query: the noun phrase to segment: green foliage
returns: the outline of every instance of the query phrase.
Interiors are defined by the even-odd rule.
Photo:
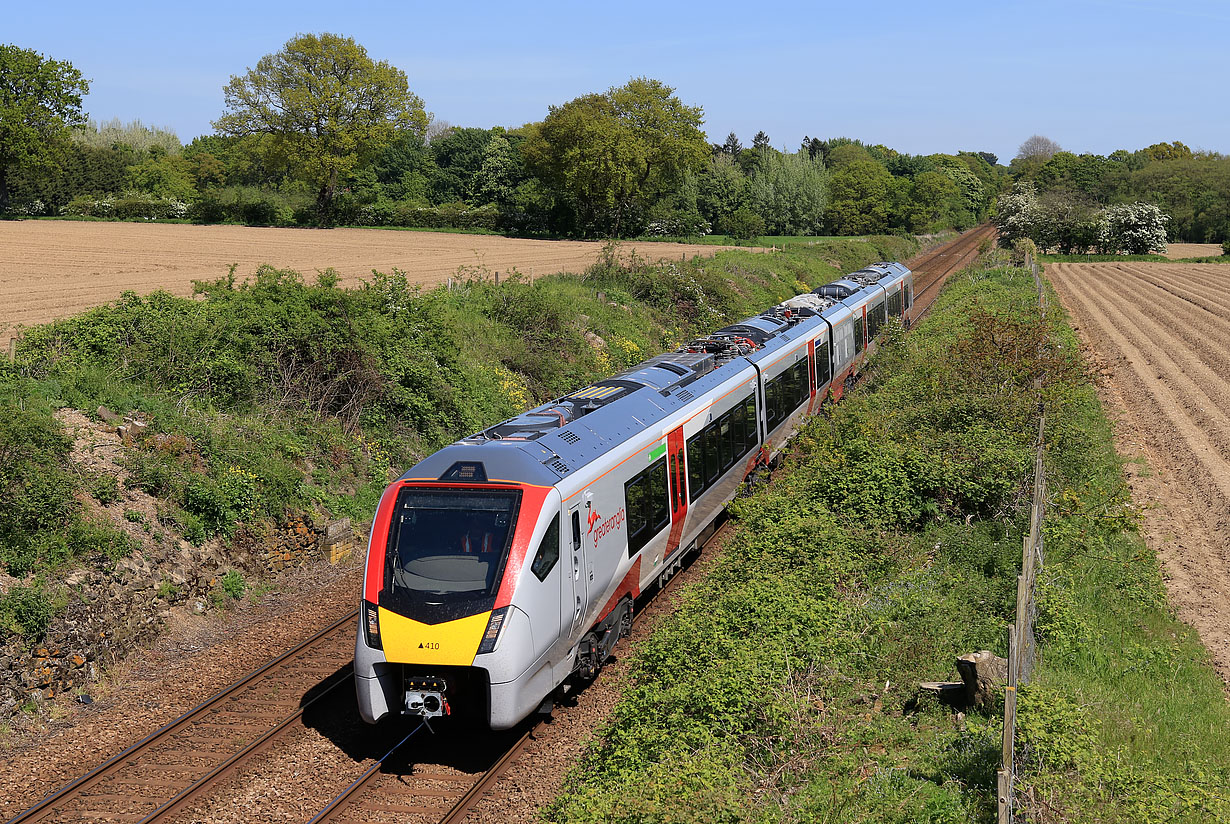
[[[112,474],[99,472],[87,481],[90,493],[100,504],[107,506],[120,500],[121,496],[118,479]]]
[[[73,128],[84,124],[85,117],[81,110],[82,98],[89,92],[89,82],[68,62],[51,59],[31,50],[0,43],[0,213],[8,208],[10,197],[8,180],[11,172],[18,167],[43,168],[54,165],[58,148],[67,142]]]
[[[237,599],[241,597],[247,589],[247,585],[241,573],[232,569],[225,573],[219,581],[219,585],[222,591],[228,596],[233,599]]]
[[[888,227],[888,214],[893,178],[881,164],[869,159],[855,161],[834,169],[830,177],[830,202],[826,217],[826,222],[831,232],[840,235],[855,235],[884,232]]]
[[[28,643],[35,643],[43,638],[55,612],[56,606],[53,596],[48,592],[43,581],[37,580],[28,585],[15,584],[4,595],[0,596],[0,624],[6,631],[21,634]]]
[[[679,185],[687,172],[698,170],[707,157],[707,148],[701,128],[701,108],[684,105],[663,82],[647,78],[634,78],[624,85],[601,94],[590,94],[553,108],[545,120],[530,132],[523,150],[528,165],[575,214],[575,226],[584,234],[637,234],[648,206]]]
[[[214,125],[219,132],[232,136],[271,135],[270,151],[317,191],[317,206],[323,219],[330,217],[334,195],[342,179],[393,140],[397,129],[413,129],[422,134],[429,121],[421,100],[409,90],[405,73],[384,61],[373,61],[363,47],[350,38],[327,33],[296,35],[277,53],[265,56],[243,76],[233,76],[224,89],[226,111]]]
[[[763,219],[749,208],[741,207],[728,216],[723,223],[723,227],[729,236],[737,240],[744,241],[752,240],[765,233],[766,227]]]

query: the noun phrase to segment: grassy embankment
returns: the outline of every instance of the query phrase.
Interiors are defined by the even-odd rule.
[[[919,681],[956,679],[954,657],[983,647],[1004,655],[1029,498],[1036,407],[1031,381],[1041,374],[1048,411],[1047,457],[1051,496],[1038,628],[1042,656],[1035,683],[1021,692],[1018,754],[1023,760],[1021,794],[1036,821],[1206,821],[1230,819],[1230,721],[1221,686],[1193,632],[1169,616],[1155,559],[1134,532],[1136,518],[1104,414],[1079,360],[1075,338],[1058,311],[1041,318],[1031,277],[1016,269],[997,269],[958,276],[918,332],[892,338],[874,365],[869,382],[799,435],[791,461],[769,488],[737,505],[738,530],[711,576],[688,593],[684,607],[636,653],[631,685],[593,748],[547,817],[559,821],[683,821],[932,822],[994,821],[1003,705],[962,715],[918,694]]]
[[[138,410],[152,421],[148,433],[126,453],[129,483],[157,497],[161,514],[149,531],[162,544],[228,540],[301,512],[315,518],[347,515],[365,524],[388,480],[440,445],[638,361],[871,261],[908,257],[916,247],[898,237],[828,241],[771,255],[731,252],[714,258],[654,264],[610,258],[582,275],[502,279],[498,285],[482,270],[461,271],[461,287],[420,292],[397,273],[376,276],[361,290],[339,290],[328,272],[312,285],[293,272],[263,268],[242,284],[232,277],[200,285],[198,299],[128,295],[114,304],[26,332],[14,364],[0,360],[0,488],[7,504],[0,509],[0,569],[19,579],[0,600],[0,626],[34,641],[43,633],[55,610],[73,596],[53,584],[65,567],[82,562],[106,566],[133,550],[125,536],[90,510],[119,497],[114,477],[90,474],[69,460],[71,442],[53,413],[57,408]]]

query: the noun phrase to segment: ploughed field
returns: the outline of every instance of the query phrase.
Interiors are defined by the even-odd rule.
[[[298,271],[311,281],[316,272],[332,267],[340,276],[342,286],[353,287],[376,270],[390,274],[394,268],[404,271],[412,283],[431,285],[441,283],[464,267],[506,274],[514,268],[526,276],[582,271],[599,259],[603,246],[601,242],[528,240],[486,235],[368,229],[337,229],[323,230],[192,225],[30,220],[0,223],[0,346],[7,340],[16,326],[42,323],[75,314],[116,299],[129,290],[143,295],[160,289],[181,296],[191,295],[193,280],[215,280],[226,275],[231,264],[238,264],[237,278],[249,277],[261,263]],[[655,260],[700,254],[709,256],[726,247],[663,243],[623,243],[619,252]]]
[[[1050,264],[1045,268],[1103,378],[1103,397],[1116,421],[1118,448],[1126,459],[1144,458],[1148,466],[1129,462],[1126,468],[1137,502],[1144,505],[1145,535],[1163,560],[1170,596],[1182,619],[1197,629],[1223,678],[1230,684],[1230,266],[1214,264],[1124,263]]]

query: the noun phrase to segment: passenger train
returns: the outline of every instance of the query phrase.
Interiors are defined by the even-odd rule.
[[[391,715],[431,719],[456,713],[504,730],[551,703],[552,697],[593,677],[630,627],[635,598],[674,575],[688,553],[701,547],[715,530],[718,515],[748,477],[775,461],[789,436],[830,397],[839,397],[890,316],[906,321],[913,301],[913,274],[900,263],[877,263],[670,352],[455,442],[420,462],[384,491],[371,528],[355,654],[355,680],[360,714],[369,724]]]

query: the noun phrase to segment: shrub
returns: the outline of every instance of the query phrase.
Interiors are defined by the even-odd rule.
[[[1167,245],[1166,225],[1170,219],[1158,206],[1148,203],[1139,202],[1108,207],[1104,213],[1104,221],[1098,236],[1098,244],[1104,253],[1148,254],[1153,251],[1165,252]]]
[[[220,586],[223,592],[231,598],[236,599],[240,598],[248,588],[245,580],[241,573],[233,569],[225,573],[220,580]]]
[[[750,241],[763,234],[765,230],[765,223],[763,219],[746,207],[741,207],[725,218],[724,224],[726,233],[736,240]]]
[[[1222,256],[1230,256],[1230,239],[1222,242]]]
[[[1021,266],[1025,265],[1027,259],[1031,259],[1036,262],[1038,258],[1038,249],[1033,240],[1027,237],[1020,237],[1012,242],[1012,261],[1014,265]]]
[[[19,633],[30,642],[36,642],[43,637],[55,612],[53,600],[40,580],[28,586],[16,584],[4,595],[0,597],[0,625],[13,632]]]

